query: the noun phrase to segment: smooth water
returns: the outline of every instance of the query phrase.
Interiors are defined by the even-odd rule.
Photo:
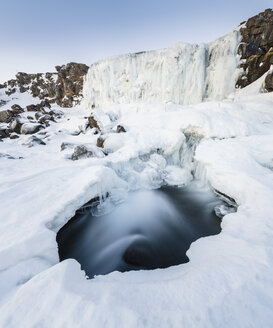
[[[105,274],[117,270],[122,272],[131,270],[163,268],[182,263],[189,262],[186,253],[192,242],[199,238],[220,233],[221,229],[220,225],[221,219],[215,215],[214,207],[225,204],[210,191],[192,185],[184,188],[168,187],[163,187],[159,190],[131,192],[125,202],[114,207],[110,212],[100,216],[95,216],[89,211],[78,211],[74,217],[57,233],[60,261],[71,257],[77,260],[90,278],[100,274]]]

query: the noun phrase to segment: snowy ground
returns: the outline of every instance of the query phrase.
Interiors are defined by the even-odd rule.
[[[181,106],[170,104],[144,104],[114,105],[106,110],[96,109],[94,115],[103,130],[105,139],[104,146],[109,153],[107,157],[95,146],[97,137],[90,129],[76,136],[75,131],[83,130],[90,111],[85,108],[64,109],[64,116],[45,130],[44,140],[48,145],[36,145],[29,148],[24,144],[30,136],[23,136],[19,139],[0,141],[0,153],[15,157],[0,157],[0,196],[1,202],[0,223],[0,327],[9,327],[271,327],[273,318],[273,215],[273,94],[257,94],[260,84],[220,102],[208,102],[193,106]],[[75,210],[92,198],[109,192],[111,198],[115,203],[124,200],[129,190],[143,188],[157,188],[164,183],[183,185],[189,183],[192,178],[191,172],[204,183],[235,199],[239,207],[237,212],[225,216],[222,222],[222,232],[216,236],[202,238],[192,244],[187,254],[190,259],[189,263],[166,269],[122,273],[116,272],[87,281],[76,260],[67,260],[58,264],[56,233],[73,215]],[[96,157],[74,161],[70,160],[73,148],[60,151],[61,142],[84,144],[97,153]],[[192,162],[192,150],[187,145],[185,136],[192,135],[201,139]],[[118,124],[122,124],[128,132],[122,134],[114,132]]]

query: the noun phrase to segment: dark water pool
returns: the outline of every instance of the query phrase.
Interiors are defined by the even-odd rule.
[[[159,190],[131,192],[123,203],[116,206],[108,213],[101,216],[94,216],[89,210],[83,211],[79,210],[76,214],[57,234],[60,260],[73,258],[77,260],[90,278],[100,274],[105,274],[117,270],[122,272],[131,270],[163,268],[182,263],[189,262],[186,253],[192,242],[201,237],[220,233],[220,227],[221,219],[215,215],[215,206],[226,206],[223,201],[214,195],[211,191],[202,189],[193,185],[184,188],[164,187]]]

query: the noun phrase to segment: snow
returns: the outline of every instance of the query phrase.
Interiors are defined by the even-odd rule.
[[[1,201],[0,222],[0,327],[237,327],[271,327],[273,316],[273,235],[272,207],[273,185],[273,93],[260,93],[264,77],[243,90],[236,91],[223,101],[216,100],[185,106],[169,103],[159,103],[161,98],[149,96],[148,102],[112,104],[93,110],[104,134],[107,156],[71,161],[74,146],[83,145],[96,150],[97,135],[85,128],[86,118],[90,113],[89,100],[80,107],[63,110],[63,116],[38,135],[47,145],[24,146],[30,136],[22,135],[20,139],[0,141],[0,153],[9,155],[15,158],[0,157],[0,197]],[[225,215],[222,221],[222,231],[219,235],[202,238],[193,243],[187,253],[191,262],[165,269],[146,271],[117,272],[87,280],[78,263],[72,259],[58,263],[56,233],[74,214],[78,208],[94,197],[108,193],[111,200],[117,203],[125,200],[128,192],[135,189],[155,189],[167,182],[172,185],[186,185],[193,179],[193,174],[203,183],[233,198],[239,206],[237,212]],[[14,102],[23,106],[36,102],[30,95],[16,93],[13,100],[2,108],[6,109]],[[125,133],[115,133],[117,124],[127,127]],[[212,87],[216,99],[221,94],[222,90]],[[221,64],[214,66],[216,76],[221,70]],[[61,151],[62,142],[70,144],[67,148]],[[154,53],[140,55],[154,58]],[[106,102],[104,95],[99,101]],[[86,89],[91,86],[87,80]],[[184,99],[191,99],[191,93]],[[107,65],[103,62],[97,65]]]

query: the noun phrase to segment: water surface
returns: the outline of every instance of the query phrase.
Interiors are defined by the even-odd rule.
[[[186,253],[192,242],[201,237],[217,234],[221,231],[220,225],[221,221],[215,214],[214,208],[224,203],[210,191],[198,188],[194,185],[182,188],[170,187],[163,187],[159,190],[131,192],[123,203],[116,206],[108,213],[101,216],[95,216],[89,210],[83,211],[79,210],[76,214],[57,234],[60,260],[73,258],[77,260],[90,278],[99,274],[105,274],[117,270],[122,272],[131,270],[163,268],[182,263],[189,262]]]

